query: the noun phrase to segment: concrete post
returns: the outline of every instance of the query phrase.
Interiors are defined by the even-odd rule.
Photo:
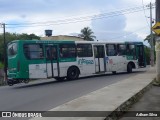
[[[160,42],[158,40],[156,43],[156,74],[157,72],[156,77],[156,83],[160,84]]]
[[[152,4],[150,2],[150,33],[151,37],[150,42],[151,47],[150,54],[151,65],[153,68],[154,64],[154,51],[153,38],[152,25]]]
[[[160,36],[157,36],[156,41],[156,48],[155,46],[156,54],[156,81],[155,85],[159,85],[160,87]],[[160,0],[156,0],[156,22],[160,22]]]

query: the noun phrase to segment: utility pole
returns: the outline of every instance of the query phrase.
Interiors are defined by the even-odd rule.
[[[153,68],[154,64],[154,51],[153,38],[152,25],[152,5],[150,1],[150,33],[151,37],[150,42],[151,48],[150,53],[150,57],[151,65]]]
[[[156,22],[160,22],[160,0],[156,0]]]
[[[6,84],[7,76],[7,58],[6,45],[6,41],[5,28],[5,23],[2,23],[3,30],[3,34],[4,44],[4,79],[3,84]]]
[[[155,84],[160,86],[160,36],[157,36],[156,41],[156,83]],[[160,22],[160,0],[156,0],[156,23],[159,22]]]

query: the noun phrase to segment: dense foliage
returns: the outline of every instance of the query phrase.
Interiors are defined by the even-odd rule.
[[[147,37],[143,40],[145,41],[149,41],[147,42],[151,45],[150,39],[151,41],[151,35],[150,35],[146,36]],[[155,47],[155,44],[156,34],[153,34],[153,44]]]
[[[146,46],[144,48],[146,59],[147,65],[150,65],[150,48]]]
[[[151,48],[147,47],[145,49],[146,56],[147,64],[150,64],[150,49]],[[151,37],[151,35],[147,35],[149,36],[145,36],[147,37],[143,40],[146,41],[150,44],[151,47],[151,41],[150,43]],[[153,34],[153,45],[155,48],[156,40],[157,35],[155,34]],[[156,53],[155,55],[156,52],[154,48],[154,60],[156,60]]]

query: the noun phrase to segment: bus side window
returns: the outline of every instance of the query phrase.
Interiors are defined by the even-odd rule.
[[[43,46],[40,44],[26,44],[23,46],[24,52],[24,53],[27,59],[40,59],[44,58],[43,50]]]
[[[56,60],[57,58],[57,52],[56,48],[51,46],[47,46],[46,49],[46,58],[50,60]]]
[[[98,58],[98,54],[97,47],[94,47],[94,52],[95,58]]]
[[[118,44],[117,48],[118,47],[117,55],[126,55],[126,45],[124,44]]]
[[[107,44],[106,46],[106,50],[107,56],[116,56],[117,55],[116,46],[117,45],[111,44]]]
[[[131,44],[128,44],[127,47],[127,55],[135,55],[135,45]]]
[[[46,57],[47,59],[51,59],[51,52],[49,47],[47,47],[46,50]]]
[[[77,53],[78,57],[93,57],[92,45],[90,44],[77,44]]]
[[[29,59],[30,59],[29,53],[28,50],[29,52],[28,47],[27,45],[24,45],[23,50],[24,50],[24,54],[28,60]]]
[[[75,44],[61,44],[60,47],[60,57],[63,58],[75,58],[76,56],[76,48]]]
[[[54,60],[58,59],[57,58],[57,51],[55,47],[52,47],[51,50],[51,58]]]

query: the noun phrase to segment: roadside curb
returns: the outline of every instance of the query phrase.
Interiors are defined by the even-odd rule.
[[[142,89],[137,93],[123,103],[108,115],[107,116],[105,119],[106,120],[116,120],[120,118],[125,112],[129,110],[129,108],[141,98],[145,92],[149,90],[152,86],[152,84],[154,81],[153,79],[152,82],[150,82],[147,86]]]

